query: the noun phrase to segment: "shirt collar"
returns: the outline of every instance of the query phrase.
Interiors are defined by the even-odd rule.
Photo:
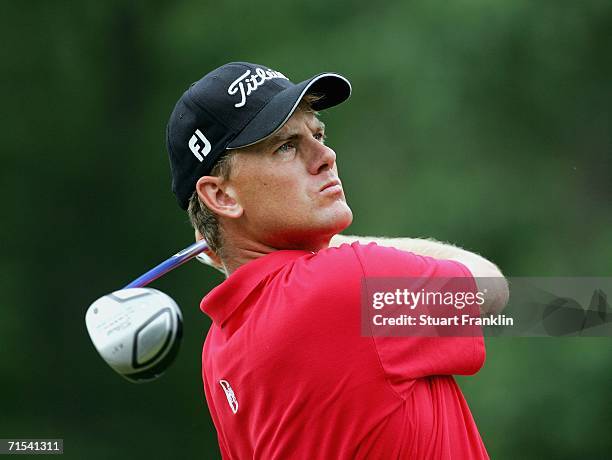
[[[220,328],[226,320],[232,315],[245,299],[262,280],[288,263],[298,258],[313,252],[303,250],[279,250],[244,264],[236,270],[221,284],[216,287],[203,298],[200,304],[200,309],[212,319]]]

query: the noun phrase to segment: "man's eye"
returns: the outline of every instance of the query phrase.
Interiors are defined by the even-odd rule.
[[[326,138],[325,134],[323,132],[319,132],[314,135],[314,137],[315,139],[322,143],[324,143]]]
[[[287,142],[279,147],[276,151],[276,152],[281,153],[288,152],[294,149],[295,148],[293,142]]]

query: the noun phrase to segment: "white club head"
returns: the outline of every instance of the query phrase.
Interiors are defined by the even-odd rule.
[[[178,306],[172,298],[160,291],[150,288],[131,288],[117,291],[100,298],[90,305],[86,314],[86,326],[94,346],[105,361],[117,372],[131,382],[145,382],[159,377],[173,361],[178,351],[182,334],[182,315]]]

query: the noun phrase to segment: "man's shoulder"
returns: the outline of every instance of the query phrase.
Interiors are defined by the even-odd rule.
[[[359,261],[355,251],[356,242],[352,244],[345,244],[335,247],[328,247],[310,255],[302,258],[302,263],[317,270],[317,272],[324,271],[333,271],[341,269],[347,270],[352,267],[359,268]]]
[[[340,262],[351,263],[349,262],[359,263],[359,258],[362,257],[384,256],[388,249],[392,249],[380,246],[375,243],[370,243],[364,244],[358,241],[350,243],[344,243],[338,246],[331,246],[315,253],[314,257],[317,262],[324,263],[336,263]]]
[[[346,263],[352,262],[358,264],[364,276],[383,277],[395,277],[399,276],[420,277],[441,276],[452,277],[456,276],[461,277],[469,275],[461,264],[456,261],[437,259],[388,246],[383,246],[373,242],[364,244],[357,241],[350,244],[346,243],[336,247],[331,247],[317,253],[325,262]]]
[[[380,246],[373,242],[364,244],[357,241],[352,243],[345,243],[336,247],[329,247],[318,252],[308,259],[308,263],[316,266],[318,270],[333,271],[340,273],[344,272],[347,273],[356,270],[363,274],[380,265],[392,270],[405,268],[410,262],[413,254],[398,250],[390,247]]]
[[[408,254],[415,255],[405,251],[401,251],[395,248],[387,246],[381,246],[375,242],[363,243],[359,241],[355,241],[351,243],[344,243],[336,247],[329,247],[316,254],[328,258],[355,258],[365,260],[372,258],[382,258],[387,260],[400,259],[404,259]]]

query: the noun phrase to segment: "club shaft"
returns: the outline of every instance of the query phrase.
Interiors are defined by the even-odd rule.
[[[124,287],[123,289],[141,287],[145,286],[172,270],[190,260],[208,248],[208,246],[205,240],[200,240],[179,252],[137,278]]]

